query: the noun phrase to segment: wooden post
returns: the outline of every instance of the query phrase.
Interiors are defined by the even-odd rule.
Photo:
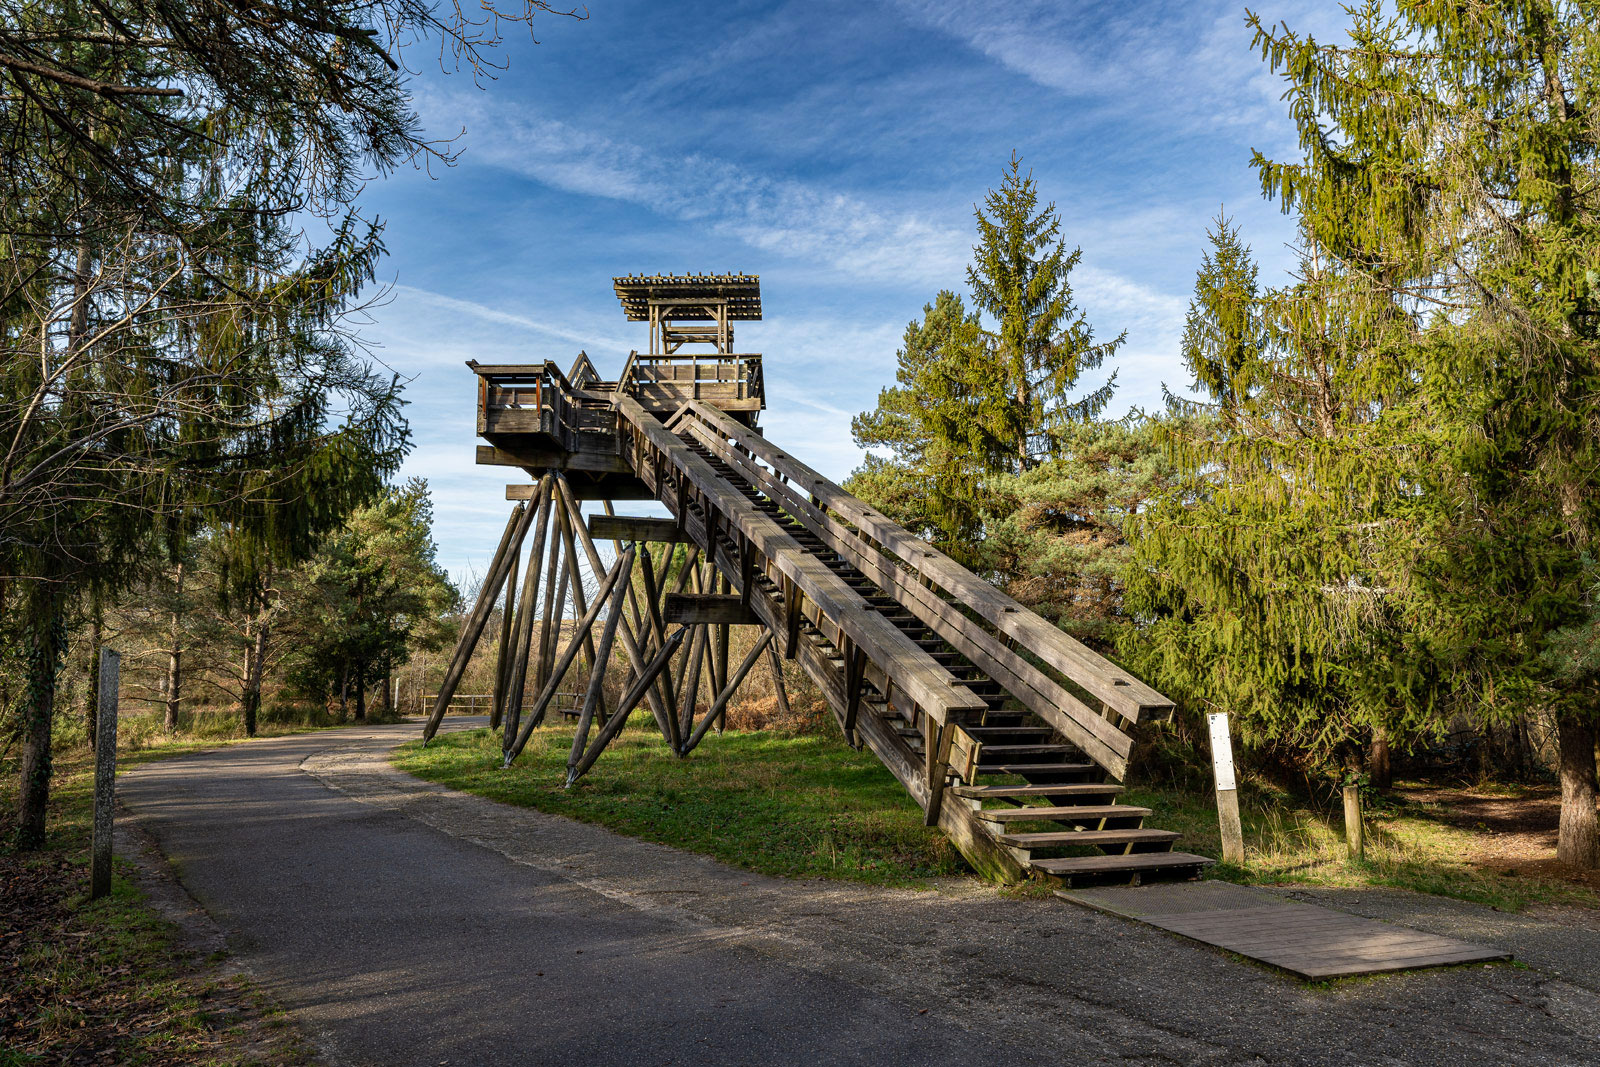
[[[598,574],[603,570],[598,551],[583,521],[581,512],[563,474],[557,473],[557,485],[563,503],[572,518],[573,527],[584,550],[593,573]],[[633,628],[625,618],[620,625],[620,635],[627,655],[632,664],[647,662],[635,637]],[[653,685],[647,692],[646,698],[664,738],[670,739],[670,730],[663,701]],[[627,588],[633,589],[630,581]]]
[[[533,514],[533,510],[519,504],[513,511],[479,593],[478,599],[468,617],[437,695],[434,707],[423,732],[424,745],[434,736],[475,649],[509,567],[507,552],[518,552]]]
[[[651,689],[657,676],[681,644],[688,631],[688,627],[681,627],[669,636],[650,663],[636,677],[618,704],[617,708],[575,768],[569,768],[567,787],[569,787],[590,768],[609,742],[618,734],[643,696]]]
[[[716,698],[707,714],[695,729],[684,749],[685,755],[697,745],[711,725],[718,722],[725,714],[726,706],[749,672],[773,638],[772,631],[766,630],[740,663],[730,680]]]
[[[633,549],[629,548],[608,573],[586,615],[579,621],[575,632],[554,667],[550,680],[546,683],[513,744],[506,752],[503,765],[508,766],[519,755],[544,713],[582,644],[581,634],[592,625],[623,572],[630,572],[633,564]]]
[[[1364,834],[1359,781],[1348,781],[1343,787],[1343,808],[1348,857],[1353,862],[1361,862],[1364,858]]]
[[[504,709],[502,747],[507,749],[519,730],[527,679],[529,649],[533,626],[533,613],[536,608],[545,547],[548,541],[549,515],[554,493],[552,477],[547,474],[540,480],[537,499],[530,503],[530,515],[537,509],[535,540],[529,551],[527,570],[521,595],[507,679],[507,691]]]
[[[781,660],[776,642],[768,644],[767,651],[772,671],[775,691],[779,712],[787,722],[792,719],[792,713],[788,698]]]
[[[626,589],[623,583],[631,582],[632,561],[630,557],[616,589],[612,593],[608,606],[608,615],[596,651],[586,695],[580,714],[569,757],[569,777],[582,757],[592,723],[602,695],[605,675],[618,627],[623,618]]]
[[[511,637],[514,630],[516,586],[521,555],[520,551],[513,555],[507,578],[502,623],[497,652],[497,667],[489,727],[496,730],[501,726],[511,670],[509,655],[511,648]]]
[[[99,663],[95,748],[94,805],[91,870],[91,900],[108,895],[111,889],[113,820],[119,690],[120,653],[103,646],[100,650]]]
[[[1241,819],[1238,802],[1236,776],[1232,751],[1228,714],[1223,712],[1207,715],[1213,761],[1223,858],[1225,862],[1242,865],[1245,861]]]

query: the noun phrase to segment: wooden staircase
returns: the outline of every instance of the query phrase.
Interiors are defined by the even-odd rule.
[[[965,853],[1010,859],[997,866],[1077,884],[1195,877],[1212,860],[1173,849],[1179,834],[1145,826],[1150,809],[1117,803],[1123,790],[1101,762],[1022,702],[945,638],[949,636],[882,588],[810,523],[789,511],[795,501],[752,482],[754,456],[715,446],[715,435],[736,432],[731,424],[717,425],[715,414],[685,411],[667,426],[684,452],[697,458],[752,511],[773,523],[947,674],[953,687],[969,699],[942,724],[929,723],[927,711],[914,701],[890,699],[894,684],[862,677],[858,704],[851,707],[848,641],[830,635],[824,617],[810,618],[787,600],[798,593],[757,568],[748,577],[775,617],[801,617],[793,627],[797,648],[790,649],[822,684],[846,737],[859,748],[865,740],[917,795],[902,771],[907,766],[928,772],[922,783],[931,819],[959,815],[964,831],[953,834]],[[658,497],[669,506],[686,509],[679,521],[710,534],[712,557],[734,564],[748,555],[737,536],[708,509],[704,498],[659,475],[654,479]]]

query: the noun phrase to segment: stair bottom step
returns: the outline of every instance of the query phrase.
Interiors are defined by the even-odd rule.
[[[979,810],[976,814],[980,818],[988,821],[1002,823],[1040,821],[1086,822],[1109,818],[1140,818],[1150,816],[1152,809],[1130,805],[1111,805],[1028,806],[1013,808]]]
[[[1001,834],[998,839],[1004,844],[1025,848],[1038,848],[1072,846],[1090,846],[1165,843],[1175,841],[1181,836],[1178,832],[1146,828],[1129,828],[1131,829],[1064,831]]]
[[[1031,869],[1058,876],[1069,876],[1086,874],[1133,873],[1145,873],[1168,869],[1191,868],[1198,870],[1216,862],[1206,857],[1180,852],[1136,853],[1135,854],[1052,858],[1031,860],[1029,864]]]

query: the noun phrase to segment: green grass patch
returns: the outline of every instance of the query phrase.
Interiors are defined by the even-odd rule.
[[[444,734],[424,749],[417,741],[400,747],[392,758],[402,771],[488,798],[602,825],[625,834],[694,851],[743,868],[772,875],[842,879],[891,886],[915,886],[933,878],[970,874],[965,861],[941,831],[923,826],[921,809],[870,751],[855,751],[833,736],[732,731],[706,740],[688,759],[673,758],[653,728],[624,729],[588,775],[568,790],[564,788],[572,727],[556,725],[536,730],[516,764],[502,770],[499,737],[483,730]]]
[[[1465,900],[1514,912],[1536,902],[1600,906],[1600,895],[1572,883],[1536,875],[1512,875],[1473,864],[1482,842],[1476,833],[1449,824],[1429,806],[1376,796],[1369,799],[1365,819],[1365,860],[1355,864],[1348,859],[1340,814],[1310,809],[1286,794],[1254,787],[1240,792],[1247,862],[1242,866],[1218,864],[1208,876],[1245,884],[1294,884],[1330,887],[1390,887]],[[1154,809],[1149,825],[1182,832],[1181,849],[1220,858],[1220,837],[1213,795],[1132,788],[1121,801]]]

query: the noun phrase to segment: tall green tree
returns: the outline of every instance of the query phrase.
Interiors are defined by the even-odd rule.
[[[1013,154],[998,186],[974,212],[979,239],[968,274],[972,307],[958,294],[945,290],[909,325],[897,357],[896,385],[881,390],[877,407],[852,421],[854,439],[870,456],[848,483],[851,490],[959,559],[975,564],[983,535],[989,481],[1005,473],[1021,473],[1060,453],[1074,426],[1094,418],[1111,398],[1115,378],[1082,395],[1074,394],[1082,374],[1099,366],[1122,344],[1125,334],[1101,344],[1073,298],[1069,275],[1081,259],[1081,250],[1067,251],[1054,203],[1040,207],[1036,182]],[[887,457],[869,454],[887,448]]]
[[[445,618],[455,607],[457,593],[437,561],[431,526],[431,501],[425,480],[414,479],[351,514],[343,529],[329,540],[304,570],[297,608],[304,637],[291,657],[290,670],[303,686],[319,695],[338,694],[341,704],[353,696],[355,718],[365,719],[367,690],[377,682],[387,694],[392,672],[407,663],[413,651],[435,651],[453,636]]]

